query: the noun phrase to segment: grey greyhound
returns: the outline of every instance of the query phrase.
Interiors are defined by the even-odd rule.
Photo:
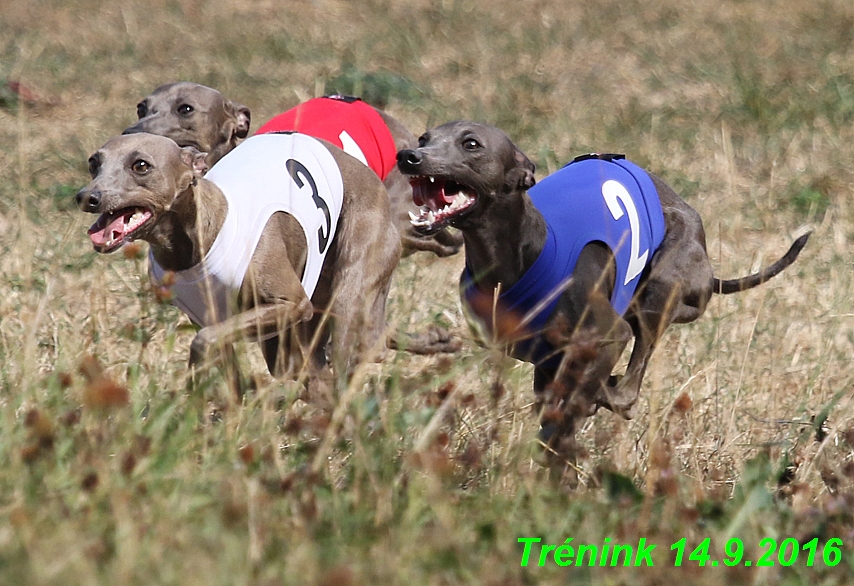
[[[251,115],[248,107],[226,98],[217,90],[193,82],[176,82],[160,86],[137,104],[138,122],[123,132],[127,133],[144,132],[170,137],[181,146],[192,146],[207,154],[206,161],[210,168],[249,134]],[[404,256],[420,251],[429,251],[441,257],[457,254],[462,245],[461,234],[444,230],[426,235],[414,229],[409,222],[409,212],[414,212],[409,184],[396,168],[394,156],[398,150],[415,146],[416,138],[404,125],[384,111],[373,108],[383,122],[373,129],[374,136],[387,135],[392,146],[387,152],[384,163],[390,171],[383,179],[392,209],[393,219],[401,235]],[[344,110],[337,110],[331,115],[338,118],[323,120],[323,128],[335,131],[331,134],[317,133],[313,120],[304,121],[301,114],[287,127],[275,123],[292,111],[276,116],[261,128],[261,132],[274,127],[277,131],[298,131],[337,143],[336,139],[347,124],[346,116],[364,116],[355,107],[346,115]],[[376,144],[367,144],[363,149],[367,153]],[[355,136],[356,143],[364,138]],[[380,140],[366,136],[365,140]]]
[[[762,284],[795,261],[809,234],[798,238],[783,258],[752,276],[731,280],[717,280],[707,255],[704,230],[699,214],[662,181],[617,155],[587,155],[535,185],[534,164],[498,128],[467,121],[456,121],[433,128],[420,137],[417,148],[398,152],[398,168],[411,179],[415,201],[423,208],[411,218],[414,226],[427,234],[450,224],[463,232],[467,267],[461,280],[464,307],[513,357],[535,363],[534,390],[541,412],[541,438],[560,462],[573,456],[574,432],[579,422],[602,405],[627,418],[631,417],[650,356],[661,335],[671,323],[687,323],[701,317],[713,293],[732,294]],[[632,336],[635,342],[624,376],[612,374],[618,360]]]
[[[307,360],[311,379],[345,381],[355,364],[377,349],[385,327],[385,306],[392,273],[400,257],[400,238],[394,225],[384,187],[373,172],[335,146],[304,135],[270,135],[249,139],[226,157],[204,179],[206,156],[193,147],[182,147],[162,136],[143,133],[113,137],[88,159],[92,181],[75,196],[81,210],[100,215],[88,232],[96,252],[109,253],[136,238],[149,242],[153,276],[172,283],[177,303],[201,328],[191,344],[190,366],[199,365],[212,346],[220,347],[233,359],[232,342],[245,338],[258,339],[271,374],[281,375],[291,368],[294,355],[310,347],[316,335],[319,342]],[[266,208],[246,216],[247,202],[264,197]],[[285,188],[291,211],[275,206]],[[259,193],[269,170],[273,194]],[[331,335],[332,371],[327,366],[326,351]],[[244,264],[232,270],[231,262]]]

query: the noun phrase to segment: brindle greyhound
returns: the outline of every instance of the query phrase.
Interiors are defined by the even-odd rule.
[[[272,374],[282,374],[288,367],[284,358],[290,336],[278,343],[286,331],[296,326],[301,347],[308,347],[316,332],[320,340],[308,363],[312,378],[328,372],[326,357],[329,328],[323,317],[331,315],[332,365],[336,380],[343,381],[357,362],[376,349],[385,328],[385,306],[392,273],[400,257],[400,239],[392,220],[385,188],[372,171],[331,144],[301,135],[269,135],[263,150],[282,164],[264,166],[292,174],[274,182],[277,189],[293,179],[292,198],[303,199],[320,224],[316,237],[293,214],[277,211],[256,221],[257,246],[228,247],[225,256],[243,256],[248,266],[237,272],[227,293],[238,308],[232,315],[214,314],[213,293],[190,317],[202,327],[191,345],[190,365],[199,364],[212,346],[222,346],[232,358],[231,343],[244,337],[258,339]],[[169,138],[143,133],[114,137],[88,159],[92,181],[75,196],[81,210],[101,215],[88,231],[96,252],[109,253],[135,239],[148,241],[153,262],[164,271],[173,271],[179,276],[201,267],[205,279],[214,279],[210,254],[230,216],[246,204],[238,197],[226,196],[220,185],[202,177],[206,169],[205,155],[192,147],[181,147]],[[311,160],[324,160],[332,174],[309,172],[309,155],[287,141],[296,137],[312,143]],[[317,274],[310,299],[304,284],[317,238],[324,257],[315,263]],[[225,176],[229,191],[237,191],[246,180],[241,173]],[[341,205],[336,228],[332,228],[330,209]],[[335,183],[330,175],[338,176],[338,188],[324,191],[316,186]],[[178,294],[177,302],[187,313],[192,304]],[[231,158],[252,145],[254,137],[232,153]]]
[[[809,234],[800,237],[780,260],[758,273],[741,279],[723,280],[716,279],[706,252],[705,234],[700,216],[661,180],[616,157],[588,156],[589,161],[571,165],[550,177],[562,178],[569,169],[592,168],[592,199],[601,208],[591,217],[610,231],[622,217],[618,242],[610,247],[598,239],[578,243],[577,261],[555,279],[533,266],[544,256],[548,238],[561,227],[552,226],[540,210],[543,199],[571,214],[583,212],[572,205],[584,195],[572,190],[542,195],[547,179],[533,190],[538,206],[526,192],[535,185],[534,165],[500,129],[468,121],[456,121],[429,130],[419,138],[418,148],[398,152],[398,168],[411,178],[416,202],[423,210],[411,220],[416,228],[429,233],[450,224],[463,232],[467,269],[462,278],[464,304],[500,342],[513,344],[507,351],[514,357],[535,363],[534,390],[542,410],[541,438],[557,453],[571,456],[576,424],[602,405],[629,419],[636,401],[647,364],[657,341],[670,323],[688,323],[700,317],[713,293],[728,294],[759,286],[795,261]],[[660,242],[642,255],[641,242],[633,241],[643,225],[638,219],[638,204],[618,181],[605,181],[603,173],[627,173],[626,168],[634,168],[652,195],[644,206],[658,210]],[[553,287],[528,305],[512,305],[502,293],[532,287],[529,272],[552,278]],[[628,366],[622,378],[611,373],[631,337],[635,339]],[[623,289],[624,277],[637,285],[625,298],[622,313],[613,307],[617,294]],[[628,274],[621,258],[624,251],[633,267]],[[558,257],[566,251],[548,249]]]

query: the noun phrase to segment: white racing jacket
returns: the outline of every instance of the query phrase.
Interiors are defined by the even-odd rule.
[[[329,150],[316,139],[300,134],[265,134],[251,137],[219,161],[204,178],[220,188],[228,204],[228,210],[223,226],[202,262],[189,269],[175,273],[175,283],[171,288],[174,304],[187,314],[194,323],[205,326],[221,322],[235,312],[237,296],[252,257],[267,223],[273,214],[281,211],[292,215],[304,229],[307,245],[307,259],[301,282],[308,297],[312,297],[328,250],[334,237],[343,202],[343,183],[340,170]],[[149,274],[154,282],[161,283],[166,271],[150,256]]]

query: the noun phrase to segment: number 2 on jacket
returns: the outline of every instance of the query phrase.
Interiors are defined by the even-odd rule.
[[[646,264],[649,250],[645,250],[643,254],[639,254],[640,242],[640,222],[636,207],[627,189],[620,182],[613,180],[603,182],[602,189],[602,194],[610,212],[615,220],[619,220],[624,213],[618,202],[622,201],[628,215],[631,235],[631,245],[629,262],[625,276],[624,285],[628,284],[642,272]]]

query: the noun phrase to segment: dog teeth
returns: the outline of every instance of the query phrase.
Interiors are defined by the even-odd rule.
[[[451,210],[456,210],[467,202],[468,198],[461,191],[449,206]]]
[[[408,211],[411,224],[419,227],[430,226],[453,215],[459,210],[469,207],[473,200],[470,196],[461,191],[450,204],[447,204],[437,210],[432,210],[425,206],[421,207],[419,215]]]
[[[429,178],[430,183],[435,183],[435,177],[431,176]]]
[[[443,207],[440,211],[441,214],[448,214],[459,209],[467,204],[471,199],[463,193],[461,191],[451,203]]]
[[[410,211],[409,214],[410,219],[410,223],[415,226],[428,226],[432,224],[434,220],[432,212],[427,209],[426,207],[422,207],[419,214],[415,214]]]
[[[137,211],[131,216],[127,219],[126,225],[131,228],[137,225],[143,217],[143,213],[141,211]]]

